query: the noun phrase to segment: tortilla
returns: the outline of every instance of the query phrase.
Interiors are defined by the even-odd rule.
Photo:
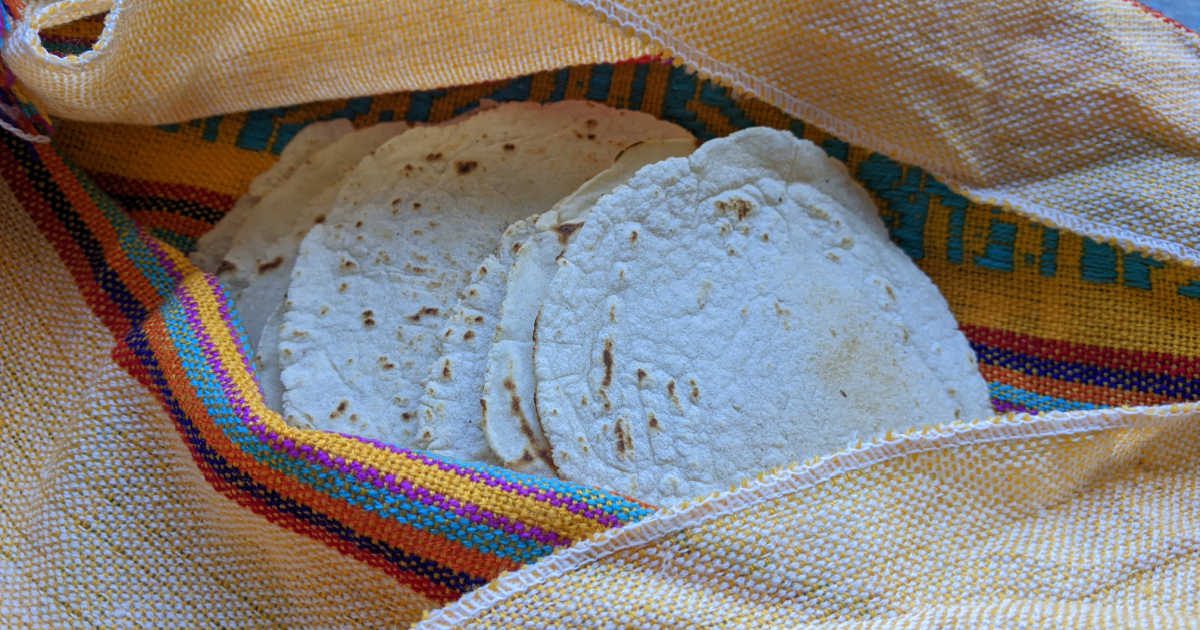
[[[256,346],[266,320],[283,302],[300,243],[313,225],[323,222],[332,210],[341,181],[362,159],[387,141],[411,128],[409,123],[395,122],[379,124],[348,133],[314,153],[294,170],[293,175],[261,199],[246,216],[220,266],[218,275],[233,294],[250,344]],[[275,348],[263,347],[264,352],[275,352]]]
[[[301,166],[310,155],[349,132],[353,128],[349,121],[340,119],[310,124],[301,129],[285,147],[276,162],[252,181],[247,191],[223,217],[207,232],[198,239],[195,250],[188,257],[199,268],[209,273],[216,273],[224,256],[232,244],[234,238],[242,224],[253,212],[258,202],[290,177],[295,170]]]
[[[501,244],[494,266],[502,270],[484,277],[501,288],[497,291],[479,290],[479,294],[494,294],[501,298],[488,305],[496,323],[478,351],[486,356],[482,377],[483,428],[489,447],[503,465],[516,470],[553,475],[549,450],[534,408],[533,341],[534,321],[550,279],[557,267],[555,261],[592,206],[603,196],[622,184],[640,168],[666,158],[687,155],[696,148],[696,140],[689,138],[638,143],[626,149],[612,166],[590,180],[547,212],[511,227],[505,234],[505,240],[519,245]],[[440,397],[447,408],[455,408],[454,400],[468,401],[479,388],[451,390]]]
[[[481,397],[486,356],[495,330],[505,285],[505,277],[515,249],[537,230],[531,218],[517,221],[504,230],[495,252],[483,261],[455,305],[449,309],[440,336],[439,357],[430,364],[424,391],[418,405],[417,447],[448,455],[471,459],[480,458],[497,463],[483,436],[483,423],[487,410]]]
[[[932,282],[892,243],[869,198],[841,165],[810,143],[785,132],[756,128],[706,143],[689,158],[674,158],[643,168],[623,186],[599,200],[568,247],[548,289],[535,331],[536,406],[560,476],[664,504],[719,490],[762,470],[843,448],[852,439],[912,425],[990,416],[988,389],[946,303]]]
[[[284,413],[329,430],[346,431],[407,446],[413,445],[418,405],[430,367],[439,355],[448,312],[510,222],[545,210],[609,164],[623,148],[643,139],[679,137],[684,130],[642,113],[615,110],[587,102],[563,102],[545,106],[529,103],[506,104],[474,115],[454,125],[417,128],[389,142],[363,160],[343,184],[334,211],[304,239],[294,268],[283,317],[280,345]],[[488,456],[481,430],[474,431],[472,445],[455,445],[460,453],[478,460]],[[448,362],[438,373],[451,376],[458,367]]]
[[[255,350],[253,363],[265,404],[271,409],[278,410],[282,408],[282,386],[278,354],[279,331],[282,314],[282,303],[268,317],[261,329],[261,335]],[[311,428],[313,427],[299,423],[300,428]]]

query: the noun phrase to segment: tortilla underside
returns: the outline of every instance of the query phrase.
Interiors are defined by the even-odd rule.
[[[207,273],[216,273],[223,258],[231,246],[234,238],[242,224],[253,212],[259,201],[288,179],[297,168],[311,155],[350,131],[353,127],[348,121],[340,120],[313,123],[301,129],[284,148],[276,162],[252,181],[247,191],[221,219],[218,223],[198,239],[195,250],[188,256],[192,263]]]
[[[279,331],[282,314],[282,303],[270,314],[263,326],[260,338],[255,351],[253,363],[265,404],[269,409],[278,410],[282,408],[282,386],[278,354]],[[298,423],[301,428],[314,428],[309,425]]]
[[[380,124],[347,133],[309,156],[290,177],[261,199],[246,216],[220,266],[218,275],[234,295],[249,342],[259,349],[259,354],[277,352],[277,348],[258,343],[269,316],[283,304],[300,243],[312,226],[324,221],[333,208],[341,181],[361,160],[384,143],[411,128],[409,123],[393,122]]]

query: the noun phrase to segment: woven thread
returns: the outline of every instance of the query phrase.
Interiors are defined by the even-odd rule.
[[[412,621],[422,612],[583,539],[656,516],[653,508],[596,489],[448,462],[354,438],[293,429],[262,404],[234,309],[218,283],[192,269],[183,254],[306,122],[345,117],[360,125],[391,119],[443,121],[485,99],[542,101],[581,97],[654,113],[706,138],[758,123],[792,130],[839,158],[876,198],[894,240],[939,284],[982,360],[998,407],[1020,411],[1078,411],[871,441],[839,456],[772,476],[729,495],[683,508],[700,517],[551,575],[531,566],[534,574],[471,621],[687,625],[745,612],[740,598],[759,599],[761,616],[728,619],[754,625],[789,625],[810,620],[884,619],[920,607],[929,619],[999,613],[1005,602],[966,608],[939,584],[938,561],[967,563],[969,547],[935,536],[918,504],[956,526],[1000,505],[986,531],[1003,545],[982,566],[1016,577],[998,581],[1025,619],[1078,621],[1116,613],[1108,606],[1138,592],[1151,602],[1131,619],[1193,611],[1173,575],[1193,567],[1194,514],[1178,512],[1200,495],[1186,476],[1194,440],[1191,406],[1096,412],[1095,407],[1200,400],[1200,272],[1029,221],[1013,212],[972,202],[924,170],[894,161],[679,68],[651,62],[571,67],[489,84],[256,111],[152,128],[63,122],[51,147],[6,138],[0,146],[4,219],[15,226],[11,245],[33,251],[3,267],[3,297],[27,309],[6,311],[6,330],[33,330],[37,352],[24,353],[6,336],[3,352],[17,384],[0,441],[8,476],[36,485],[21,463],[40,473],[59,451],[53,441],[25,437],[48,431],[76,437],[66,454],[87,453],[86,464],[63,472],[64,485],[41,490],[49,505],[89,519],[39,522],[47,508],[25,502],[0,519],[22,583],[4,616],[42,625],[115,624],[126,617],[199,624],[336,625]],[[1080,553],[1055,516],[1058,505],[1095,523],[1090,546],[1125,550],[1118,559],[1088,557],[1096,572],[1055,560],[1051,591],[1021,559],[1046,553],[1042,537],[1055,535],[1053,553]],[[158,437],[153,448],[132,455],[138,441],[111,437],[96,454],[83,447],[88,434],[57,426],[82,413],[88,430],[128,425]],[[778,534],[764,528],[781,522],[828,529],[775,538],[796,557],[775,557],[752,541]],[[1151,521],[1166,538],[1131,538],[1123,501],[1136,496]],[[926,532],[925,549],[946,551],[897,559],[879,554],[909,532]],[[824,585],[760,591],[757,583],[714,578],[716,570],[784,583],[806,574]],[[77,395],[76,406],[43,407],[45,382]],[[858,542],[859,529],[835,524],[882,518],[895,526]],[[113,576],[131,570],[143,577],[130,597],[112,595]],[[129,514],[167,502],[177,528]],[[69,540],[72,547],[33,554],[37,536]],[[85,371],[63,339],[80,335],[88,345]],[[844,565],[879,572],[878,588],[838,569]],[[123,527],[138,533],[111,550],[97,549],[94,541],[114,539]],[[1087,610],[1065,604],[1087,591],[1104,600]],[[359,583],[372,593],[359,609],[347,598]],[[659,610],[614,604],[612,598],[658,602]],[[187,482],[150,483],[165,468]],[[869,507],[849,510],[835,498],[851,496]],[[892,566],[916,572],[909,582],[896,581]],[[1038,534],[1006,539],[1009,524]],[[946,504],[925,494],[936,489],[956,497]],[[1041,608],[1019,607],[1030,596],[1048,602]],[[208,569],[189,576],[179,570],[198,563]],[[811,484],[813,470],[834,471]],[[28,270],[50,282],[26,282]],[[986,588],[986,578],[961,587]],[[198,613],[194,601],[214,602]]]

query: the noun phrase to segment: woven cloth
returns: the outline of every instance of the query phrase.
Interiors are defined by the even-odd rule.
[[[58,120],[50,144],[0,134],[0,371],[0,454],[0,622],[6,625],[399,626],[427,615],[429,625],[778,625],[1120,625],[1181,624],[1200,613],[1193,595],[1200,567],[1199,450],[1200,333],[1200,273],[1172,248],[1141,252],[1029,219],[1037,209],[981,204],[962,180],[939,177],[937,151],[901,162],[887,155],[899,146],[865,140],[817,115],[796,117],[788,100],[723,87],[736,82],[694,59],[695,70],[652,60],[602,64],[656,50],[575,8],[531,1],[527,21],[553,9],[568,49],[532,61],[445,45],[460,36],[426,13],[424,38],[443,42],[435,58],[402,70],[377,67],[379,48],[304,57],[323,24],[377,30],[386,3],[314,10],[290,4],[209,3],[231,30],[206,33],[238,44],[245,78],[277,66],[282,36],[312,72],[355,78],[331,87],[283,71],[272,92],[212,83],[229,71],[200,67],[215,54],[196,23],[170,22],[175,49],[200,52],[159,75],[161,60],[106,53],[129,64],[100,81],[86,68],[68,84],[37,84],[48,56],[28,57],[15,42],[28,21],[17,22],[4,57],[45,111],[62,115],[65,102],[92,103],[99,119],[162,123],[157,126]],[[939,285],[977,353],[998,410],[1016,412],[986,422],[915,429],[752,479],[734,491],[665,511],[591,488],[454,463],[356,438],[292,429],[261,402],[235,309],[217,282],[191,267],[184,255],[306,123],[323,119],[440,121],[471,108],[481,100],[589,99],[656,114],[706,139],[756,124],[789,129],[842,160],[875,198],[894,239]],[[1047,19],[1078,14],[1095,35],[1141,29],[1137,42],[1196,38],[1133,5],[1107,2],[1034,9],[1021,2],[1013,12]],[[112,45],[143,10],[196,16],[199,4],[144,2],[44,34],[45,55],[87,60],[92,39]],[[1150,206],[1158,220],[1188,222],[1177,206],[1156,206],[1144,186],[1171,184],[1170,175],[1128,162],[1127,206],[1118,212],[1083,194],[1070,211],[1116,223],[1133,218],[1175,243],[1174,223],[1151,224],[1131,210]],[[1127,115],[1109,124],[1143,133],[1144,115],[1184,158],[1196,139],[1187,113],[1154,118],[1156,98],[1172,91],[1150,75],[1146,101],[1121,101]],[[929,117],[928,133],[960,153],[973,151],[960,119]],[[1005,126],[979,123],[977,131],[1037,137],[1038,112],[1021,112]],[[844,94],[838,115],[866,111],[878,96]],[[735,13],[706,15],[715,30],[747,19],[751,4]],[[839,8],[790,2],[781,20]],[[935,48],[916,55],[955,69],[954,52]],[[1120,69],[1152,57],[1140,48],[1120,51]],[[50,6],[79,15],[109,4],[72,2]],[[891,26],[879,26],[879,50],[897,45]],[[825,28],[865,21],[870,14],[849,12]],[[738,45],[770,46],[771,37],[741,34]],[[1027,86],[1014,76],[990,87],[1006,93]],[[513,31],[497,49],[518,50],[525,32]],[[909,70],[933,86],[939,74],[920,64]],[[472,58],[498,64],[455,76]],[[1162,66],[1189,61],[1166,46]],[[775,40],[777,54],[793,54],[794,40]],[[1095,60],[1068,55],[1064,64],[1083,67]],[[572,22],[593,39],[570,40]],[[847,84],[864,68],[838,69]],[[283,31],[252,30],[271,18]],[[917,6],[894,17],[917,21]],[[290,102],[354,95],[302,106]],[[989,148],[978,159],[1004,161]],[[48,131],[30,122],[26,136]]]

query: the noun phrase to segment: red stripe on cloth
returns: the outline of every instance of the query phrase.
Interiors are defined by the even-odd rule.
[[[236,197],[207,189],[183,184],[160,182],[127,177],[111,173],[97,172],[88,172],[89,176],[103,189],[111,195],[135,194],[144,196],[149,195],[196,202],[225,212],[235,204]]]
[[[206,407],[191,387],[159,313],[154,313],[144,325],[147,339],[156,359],[172,386],[172,392],[199,433],[202,441],[217,452],[228,464],[235,467],[259,483],[285,496],[297,490],[311,495],[297,500],[298,504],[321,512],[309,498],[337,504],[335,510],[348,512],[352,510],[342,502],[323,496],[275,471],[265,469],[244,452],[232,445],[207,414]],[[269,521],[329,545],[341,553],[381,570],[422,595],[436,601],[447,602],[457,599],[461,594],[416,573],[405,571],[378,554],[370,552],[341,537],[337,536],[266,501],[249,490],[228,482],[220,473],[207,464],[205,457],[193,449],[187,435],[180,434],[210,484],[240,505],[262,515]],[[330,517],[347,524],[354,531],[362,534],[361,523],[347,523],[343,514]]]
[[[39,187],[29,177],[29,172],[4,145],[0,143],[0,169],[5,175],[5,182],[16,197],[22,208],[32,219],[57,252],[91,309],[117,338],[134,325],[110,294],[97,283],[89,257],[50,205],[50,200],[39,192]],[[68,169],[47,145],[26,145],[31,152],[36,152],[45,169]],[[85,193],[77,188],[73,195],[66,190],[60,191],[75,209],[95,204]]]
[[[970,341],[992,347],[1054,360],[1100,366],[1113,369],[1128,370],[1154,374],[1161,374],[1190,379],[1200,379],[1200,357],[1194,357],[1098,346],[1036,337],[1008,331],[972,325],[961,325],[962,331]]]
[[[1137,0],[1123,0],[1123,1],[1136,7],[1143,11],[1176,28],[1184,31],[1192,35],[1200,35],[1189,27],[1180,22]]]

